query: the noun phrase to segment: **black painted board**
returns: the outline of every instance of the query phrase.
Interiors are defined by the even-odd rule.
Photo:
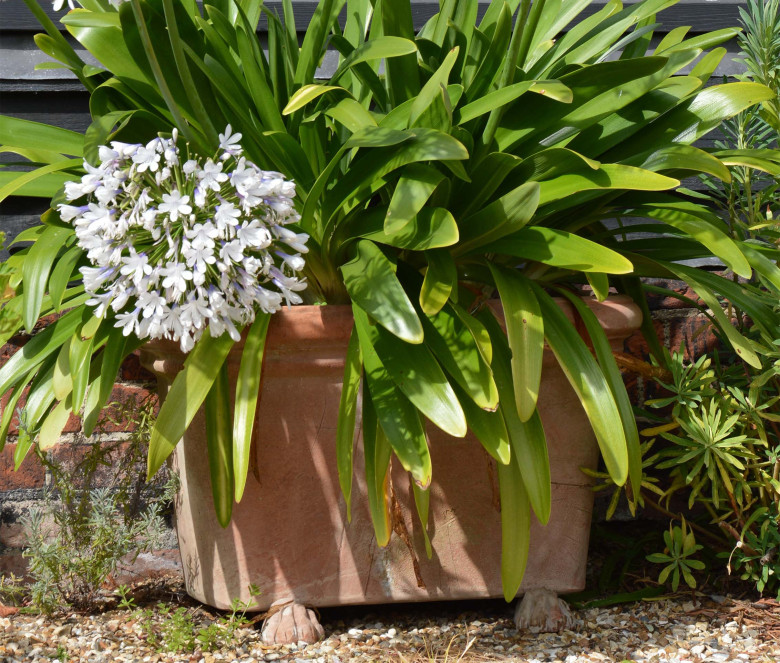
[[[738,25],[738,6],[746,4],[744,0],[681,0],[678,4],[662,12],[660,16],[665,31],[681,25],[693,25],[696,31],[706,31]],[[0,29],[8,31],[22,31],[39,30],[39,25],[22,0],[0,0]],[[317,0],[293,0],[296,29],[300,33],[306,29],[317,5]],[[411,0],[413,20],[417,29],[438,11],[438,3],[434,0]],[[606,0],[594,0],[581,16],[585,17],[594,13],[604,6]],[[48,0],[41,0],[41,4],[55,23],[64,12],[54,12]],[[264,4],[271,10],[282,16],[282,3],[278,0],[270,0]],[[263,16],[257,30],[266,31],[266,20]],[[480,14],[484,12],[484,8],[489,4],[489,0],[480,0]],[[340,17],[343,25],[346,14],[345,9]]]

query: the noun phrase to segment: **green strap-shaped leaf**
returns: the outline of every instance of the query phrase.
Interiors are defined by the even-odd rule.
[[[58,400],[62,401],[73,391],[73,379],[71,373],[69,356],[71,343],[74,337],[67,339],[61,348],[54,366],[52,381],[52,386],[54,395]]]
[[[442,366],[480,409],[494,411],[498,405],[499,397],[490,366],[490,358],[486,358],[470,327],[466,325],[452,307],[448,305],[434,315],[422,317],[425,332],[426,344],[433,352]],[[478,321],[472,318],[471,327],[482,327]],[[491,342],[487,339],[488,347]]]
[[[39,429],[42,422],[49,410],[56,400],[53,391],[54,357],[49,357],[34,375],[30,385],[24,408],[27,420],[27,429],[33,432]]]
[[[43,298],[51,269],[58,254],[65,243],[73,234],[73,230],[53,226],[49,226],[43,232],[36,242],[31,247],[22,265],[22,274],[24,286],[24,302],[23,315],[26,328],[29,334],[37,322],[39,317]]]
[[[357,244],[355,258],[340,267],[346,288],[353,302],[389,331],[409,343],[421,343],[423,339],[422,325],[410,301],[395,274],[394,266],[373,242],[361,239]]]
[[[223,362],[205,400],[206,436],[213,501],[218,521],[222,527],[227,527],[231,518],[234,495],[234,480],[232,456],[233,448],[231,429],[233,419],[231,415],[229,380],[227,370],[227,364]]]
[[[347,518],[351,523],[351,502],[353,471],[353,461],[355,430],[358,397],[360,389],[360,381],[363,370],[359,342],[356,329],[353,327],[347,350],[339,408],[336,438],[336,453],[339,482],[347,507]]]
[[[382,142],[390,141],[388,149],[369,150],[362,156],[352,161],[350,168],[344,176],[332,188],[325,198],[323,216],[326,233],[334,222],[334,215],[347,213],[359,205],[376,190],[377,185],[387,175],[398,169],[411,163],[434,160],[442,161],[463,160],[468,158],[469,154],[464,145],[448,134],[434,129],[419,128],[404,131],[388,130],[381,127],[364,129],[358,142],[362,144],[365,140]],[[354,135],[345,145],[351,146],[356,139]]]
[[[42,423],[38,438],[38,445],[41,450],[45,451],[58,444],[59,444],[62,432],[71,414],[71,403],[69,397],[67,400],[61,401],[50,411]]]
[[[455,46],[447,55],[441,65],[428,80],[414,99],[411,107],[408,127],[414,127],[418,121],[425,112],[441,94],[442,90],[446,90],[449,76],[452,69],[458,56],[459,49]]]
[[[5,406],[2,410],[2,415],[0,418],[0,451],[1,453],[5,445],[9,429],[13,418],[16,412],[16,408],[20,398],[25,389],[26,385],[22,384],[14,388]]]
[[[77,309],[67,313],[59,319],[37,334],[8,360],[0,369],[0,393],[4,393],[18,381],[41,364],[54,352],[58,352],[65,341],[71,336],[82,320],[82,311]]]
[[[451,435],[462,438],[467,432],[466,420],[457,398],[443,371],[426,345],[422,344],[408,344],[377,326],[369,324],[364,313],[356,313],[356,326],[361,339],[361,346],[369,343],[388,375],[399,389],[414,406],[437,426]]]
[[[552,299],[542,288],[532,283],[544,320],[545,338],[553,351],[564,373],[577,394],[589,419],[610,475],[616,484],[623,485],[628,477],[628,451],[620,413],[611,390],[601,369],[572,324]]]
[[[218,143],[218,134],[213,124],[212,118],[207,110],[203,101],[204,96],[198,90],[183,47],[185,37],[179,34],[179,22],[176,15],[175,0],[163,0],[163,5],[165,21],[176,70],[181,80],[182,87],[191,108],[212,147],[216,147]],[[186,21],[191,24],[187,27],[193,28],[191,22],[182,15],[180,19],[182,23]],[[245,35],[239,28],[236,33],[239,38]],[[245,69],[251,68],[249,62],[244,58]],[[244,57],[248,54],[241,49],[241,53]]]
[[[509,347],[512,355],[511,366],[516,406],[519,417],[524,422],[529,420],[536,408],[541,381],[544,346],[544,324],[539,305],[528,280],[513,270],[490,264],[490,269],[497,286],[503,309],[506,324]]]
[[[22,463],[28,454],[34,443],[34,436],[27,431],[20,431],[17,440],[14,452],[14,471],[18,471]]]
[[[771,284],[780,292],[780,269],[775,261],[772,260],[759,250],[756,245],[752,245],[746,242],[740,242],[739,247],[757,273]]]
[[[334,13],[337,17],[346,0],[324,0],[318,3],[305,34],[305,37],[301,46],[295,73],[295,83],[301,84],[313,79],[315,71],[323,56],[326,39],[334,18]],[[289,29],[294,29],[294,21],[292,26],[285,26]]]
[[[678,171],[683,170],[698,173],[707,173],[717,177],[726,182],[731,182],[731,175],[725,163],[715,156],[693,146],[681,144],[674,144],[662,148],[645,158],[643,162],[639,164],[642,168],[656,172],[665,171]]]
[[[31,181],[27,179],[17,188],[14,189],[15,195],[20,196],[51,199],[63,186],[65,183],[74,179],[74,175],[60,172],[56,172],[40,176]],[[0,188],[4,188],[11,183],[16,180],[27,175],[27,172],[11,171],[4,171],[0,170]]]
[[[662,191],[676,188],[680,184],[678,180],[643,169],[625,165],[604,163],[598,170],[584,168],[578,172],[572,172],[540,183],[539,206],[563,199],[580,192],[603,189],[621,189],[643,191]]]
[[[69,348],[68,355],[70,374],[73,386],[72,397],[73,407],[76,414],[79,412],[84,399],[89,381],[90,361],[93,344],[93,339],[82,339],[77,331],[72,338]]]
[[[412,478],[410,481],[414,498],[417,513],[421,524],[421,528],[423,535],[427,558],[432,560],[432,548],[428,532],[429,505],[430,501],[430,489],[421,489]]]
[[[585,272],[586,278],[597,300],[600,302],[604,301],[608,297],[610,285],[609,277],[606,273],[593,271]]]
[[[283,115],[289,115],[303,107],[315,99],[328,92],[337,90],[348,92],[339,86],[330,86],[313,84],[309,84],[302,87],[295,92],[291,97],[282,112]]]
[[[727,235],[720,219],[709,210],[699,205],[686,201],[674,201],[655,204],[651,203],[639,206],[631,214],[659,220],[688,234],[706,247],[722,260],[737,274],[747,278],[752,274],[749,263],[735,242]]]
[[[706,305],[711,312],[717,322],[719,327],[731,344],[738,356],[755,368],[761,368],[761,361],[753,349],[749,340],[745,337],[733,326],[723,310],[720,303],[714,293],[705,285],[703,278],[699,277],[696,270],[680,265],[668,263],[661,263],[671,271],[687,282]]]
[[[357,101],[353,98],[347,97],[335,104],[326,108],[323,112],[327,115],[343,125],[353,134],[367,127],[376,127],[377,123],[373,116]]]
[[[552,266],[586,272],[600,272],[618,274],[632,273],[633,265],[629,260],[615,251],[600,244],[566,231],[538,226],[524,228],[499,241],[484,247],[484,253],[496,253],[539,262]]]
[[[184,366],[174,380],[162,406],[150,440],[147,462],[147,478],[153,477],[178,443],[209,392],[234,342],[229,335],[224,334],[216,338],[207,333],[198,342],[185,361]]]
[[[520,229],[530,221],[536,211],[540,198],[540,185],[535,182],[529,182],[518,187],[459,222],[460,240],[455,252],[460,255],[479,248],[489,243],[500,239]]]
[[[74,276],[75,269],[79,261],[84,255],[84,251],[79,246],[73,246],[60,256],[52,268],[48,284],[48,288],[53,308],[59,312],[62,299],[68,284]]]
[[[621,374],[616,362],[609,342],[596,316],[582,299],[566,290],[560,290],[569,300],[573,304],[584,324],[594,349],[595,354],[614,397],[619,410],[628,451],[629,474],[630,485],[634,501],[638,500],[641,488],[642,474],[642,455],[636,421],[628,394]]]
[[[252,437],[259,395],[265,345],[271,314],[259,313],[246,335],[236,384],[233,425],[233,449],[232,454],[235,491],[235,501],[240,503],[245,487],[249,468]]]
[[[389,512],[389,473],[392,450],[387,437],[378,423],[371,394],[368,389],[364,389],[362,403],[362,418],[364,461],[369,507],[377,543],[381,548],[388,544],[392,530],[392,524]]]
[[[548,81],[523,81],[491,92],[462,107],[456,117],[458,124],[464,124],[491,111],[497,107],[503,106],[514,101],[527,92],[534,92],[563,103],[570,103],[572,99],[572,92],[567,86],[556,80]]]
[[[345,234],[349,236],[360,237],[376,242],[405,249],[421,251],[452,246],[458,242],[459,234],[457,223],[449,210],[439,207],[425,207],[413,218],[401,228],[395,231],[387,231],[384,226],[385,210],[381,208],[371,208],[354,216],[345,229]]]
[[[506,465],[498,464],[499,489],[501,505],[501,527],[502,531],[501,574],[504,597],[507,602],[512,601],[520,589],[528,558],[530,539],[530,516],[529,501],[517,463],[513,462]]]
[[[12,195],[21,195],[20,191],[37,180],[57,172],[69,170],[80,166],[82,162],[80,159],[65,159],[21,174],[7,181],[0,189],[0,202]]]
[[[499,463],[506,464],[512,461],[512,455],[509,434],[503,416],[500,411],[488,411],[476,406],[471,397],[463,391],[461,387],[457,384],[453,386],[461,402],[470,429],[488,453]]]
[[[90,386],[88,392],[84,410],[84,433],[89,436],[93,432],[101,411],[105,406],[111,394],[123,360],[142,345],[145,341],[132,337],[124,337],[122,328],[114,328],[109,331],[106,343],[103,349],[100,366],[100,373]]]
[[[28,149],[37,149],[56,152],[64,155],[83,156],[84,136],[77,132],[23,119],[6,116],[0,116],[0,144]]]
[[[388,208],[384,223],[384,230],[386,234],[395,234],[401,230],[416,217],[436,188],[444,178],[443,174],[435,168],[426,164],[416,163],[405,167],[395,189]]]
[[[478,316],[490,335],[494,353],[493,372],[500,396],[499,410],[504,420],[509,437],[513,461],[519,467],[530,503],[539,521],[544,524],[549,520],[551,505],[551,478],[546,441],[542,423],[537,411],[524,423],[520,418],[516,409],[511,368],[511,355],[506,336],[492,313],[488,311],[482,311]]]
[[[432,316],[438,313],[447,302],[453,290],[457,290],[457,268],[451,254],[445,250],[434,250],[424,252],[428,265],[421,288],[419,298],[421,307],[426,315]]]
[[[661,116],[642,131],[640,137],[616,147],[609,154],[610,159],[616,161],[646,152],[652,152],[657,146],[677,142],[690,144],[716,127],[724,120],[759,102],[772,98],[775,94],[763,85],[750,82],[735,82],[706,88],[687,101]]]
[[[404,467],[422,487],[427,487],[431,479],[432,469],[426,434],[418,412],[414,405],[401,393],[388,373],[373,348],[368,319],[364,311],[353,304],[355,323],[359,338],[367,385],[369,389],[379,423],[395,453]]]
[[[417,52],[417,46],[413,40],[392,36],[384,36],[371,39],[361,44],[350,53],[339,65],[331,79],[332,83],[337,80],[351,67],[359,63],[413,54]]]
[[[420,90],[420,68],[417,61],[417,55],[413,54],[392,58],[385,61],[387,87],[394,106],[404,100],[415,97]],[[386,1],[374,9],[382,15],[374,20],[381,24],[384,35],[401,37],[410,40],[414,40],[414,27],[412,17],[412,8],[410,3]]]

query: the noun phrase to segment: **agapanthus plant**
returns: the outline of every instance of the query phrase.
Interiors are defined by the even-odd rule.
[[[88,136],[15,118],[0,117],[0,144],[30,159],[35,170],[1,170],[0,199],[11,194],[57,197],[97,143],[141,141],[126,167],[151,190],[128,247],[116,252],[120,273],[101,283],[102,273],[74,271],[86,260],[81,242],[97,241],[49,213],[43,228],[26,231],[18,241],[33,243],[6,260],[11,294],[0,315],[9,336],[53,311],[63,314],[0,368],[0,393],[12,402],[0,416],[0,448],[7,435],[12,408],[24,393],[30,431],[53,444],[71,415],[85,411],[85,431],[107,400],[122,359],[140,346],[158,315],[154,301],[99,299],[121,282],[133,289],[156,269],[163,304],[181,309],[192,291],[225,290],[217,261],[229,266],[228,284],[239,283],[231,271],[244,260],[227,248],[238,236],[212,237],[202,227],[229,203],[242,214],[233,231],[256,218],[243,208],[236,183],[249,164],[236,155],[222,161],[217,126],[241,129],[246,157],[266,170],[278,170],[296,182],[300,230],[311,235],[305,269],[310,304],[352,304],[356,327],[347,354],[337,436],[339,483],[350,505],[357,412],[363,411],[363,439],[383,439],[388,453],[366,454],[366,477],[386,477],[391,456],[413,475],[423,515],[434,474],[424,420],[456,435],[471,429],[499,465],[505,551],[502,574],[507,599],[515,595],[523,577],[532,510],[543,524],[551,513],[552,496],[545,436],[537,408],[545,343],[552,347],[588,415],[612,479],[638,496],[641,479],[641,447],[630,403],[603,330],[591,329],[598,360],[551,298],[551,292],[575,296],[584,284],[601,299],[614,287],[630,294],[644,310],[646,343],[663,362],[639,277],[683,278],[708,306],[738,354],[754,365],[761,363],[749,340],[732,326],[717,297],[729,297],[767,334],[780,327],[780,318],[752,287],[674,261],[716,256],[740,278],[756,273],[780,283],[777,249],[727,237],[722,220],[680,185],[679,178],[703,172],[729,180],[728,163],[775,170],[780,162],[773,154],[709,153],[690,145],[727,118],[774,95],[766,86],[745,82],[704,87],[725,51],[705,51],[735,36],[733,29],[689,37],[683,29],[671,31],[654,45],[655,16],[676,0],[612,1],[585,17],[590,1],[450,0],[417,32],[414,5],[409,1],[320,0],[302,42],[298,39],[291,3],[285,3],[284,23],[259,0],[143,0],[86,2],[60,19],[99,65],[85,63],[35,0],[23,0],[47,31],[40,45],[88,89],[93,119]],[[233,342],[229,335],[202,334],[169,390],[150,441],[149,474],[153,475],[178,443],[203,404],[207,423],[230,420],[226,360]],[[212,485],[219,521],[225,525],[245,485],[265,336],[260,303],[251,301],[259,319],[247,330],[235,392],[234,427],[213,425]],[[176,125],[201,159],[192,174],[167,163],[163,144],[145,145],[157,131],[170,132]],[[390,481],[367,481],[377,542],[385,546],[392,531]],[[614,218],[652,219],[666,237],[631,240]],[[257,284],[292,301],[296,290],[269,267]],[[294,278],[300,260],[269,246],[264,249],[285,278]],[[505,336],[482,302],[497,293],[510,323]],[[259,218],[276,241],[300,253],[304,237],[288,235]],[[155,240],[141,215],[151,207],[168,226],[173,250],[164,228]],[[183,239],[203,255],[204,271],[182,253]],[[79,219],[104,205],[96,185]],[[318,79],[325,56],[339,59],[328,81]],[[88,298],[107,311],[103,321],[82,310]],[[237,327],[242,315],[227,314],[212,324]],[[119,204],[130,215],[143,189]],[[269,38],[262,42],[257,33],[261,17]],[[17,464],[31,447],[17,444]],[[213,239],[210,249],[193,245]]]
[[[110,306],[124,334],[145,338],[169,338],[179,342],[183,352],[190,351],[207,326],[213,337],[227,332],[235,341],[240,338],[239,328],[254,321],[256,311],[275,313],[283,304],[299,304],[307,283],[296,274],[303,268],[307,236],[284,227],[300,219],[294,208],[295,184],[274,171],[264,171],[241,155],[240,136],[227,127],[216,154],[210,159],[183,159],[175,129],[170,138],[157,137],[145,145],[116,142],[99,148],[100,163],[96,168],[84,162],[86,173],[79,181],[65,184],[65,198],[80,205],[59,204],[60,218],[73,224],[78,246],[85,252],[89,265],[80,268],[85,289],[91,296],[86,304],[95,307],[95,315],[103,318]]]

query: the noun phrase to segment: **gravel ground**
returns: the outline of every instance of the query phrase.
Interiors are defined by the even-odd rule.
[[[312,661],[332,663],[343,661],[394,661],[398,663],[503,661],[560,662],[611,661],[770,662],[780,661],[780,604],[773,600],[755,602],[715,596],[680,597],[575,611],[575,628],[559,634],[518,634],[513,627],[510,610],[502,601],[489,601],[324,610],[322,616],[327,638],[311,646],[264,646],[260,639],[259,623],[238,627],[226,643],[225,616],[213,613],[183,596],[180,584],[170,581],[135,591],[138,605],[148,610],[113,609],[97,615],[72,614],[54,618],[18,613],[0,617],[0,663],[66,661],[91,663],[117,661],[212,663],[216,661]],[[161,603],[173,610],[182,606],[188,618],[187,636],[209,624],[220,635],[221,647],[209,652],[193,647],[178,653],[163,651],[166,645],[172,646],[171,617],[155,606]],[[156,645],[148,644],[150,634],[162,642]]]

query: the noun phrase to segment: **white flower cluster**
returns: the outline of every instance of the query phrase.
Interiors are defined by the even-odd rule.
[[[83,165],[87,172],[80,181],[65,184],[66,199],[84,204],[58,206],[62,220],[73,223],[78,244],[85,252],[91,266],[81,267],[83,282],[98,318],[112,310],[125,335],[134,334],[140,338],[167,338],[178,341],[184,353],[191,349],[206,327],[215,338],[226,331],[238,341],[238,327],[250,323],[258,310],[270,313],[278,311],[286,300],[288,305],[303,302],[299,294],[307,285],[297,274],[303,268],[308,236],[285,227],[301,219],[293,207],[295,185],[277,172],[263,171],[241,155],[240,136],[227,127],[215,156],[204,161],[192,159],[182,161],[175,129],[171,139],[157,138],[145,145],[114,142],[99,149],[100,166]]]

